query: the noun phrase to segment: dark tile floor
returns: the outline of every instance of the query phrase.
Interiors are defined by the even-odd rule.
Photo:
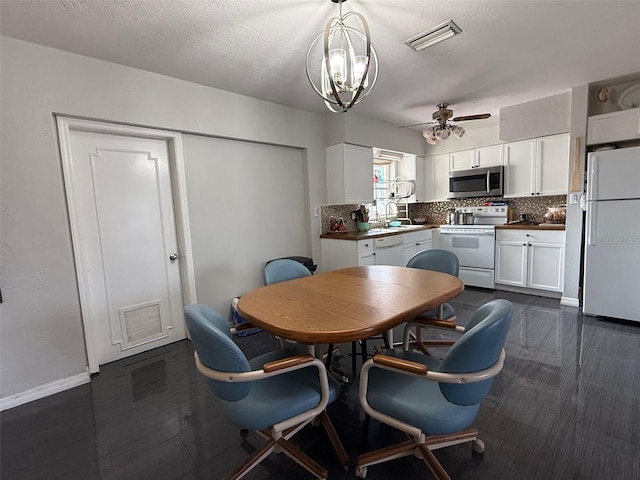
[[[486,445],[485,455],[473,455],[469,443],[435,452],[453,479],[640,479],[640,325],[582,317],[575,308],[560,307],[558,300],[468,288],[453,304],[462,323],[466,322],[476,308],[495,297],[507,298],[514,303],[514,316],[506,347],[507,358],[504,370],[496,380],[475,423]],[[221,479],[261,442],[253,434],[243,441],[238,431],[225,420],[193,363],[191,342],[184,341],[104,366],[89,384],[6,411],[1,414],[1,479],[137,479],[170,480]],[[361,436],[362,418],[344,398],[330,406],[329,414],[351,456],[402,437],[391,429],[372,420],[367,442]],[[353,472],[343,473],[324,435],[310,425],[293,439],[329,471],[331,479],[352,479]],[[398,478],[429,479],[434,477],[416,457],[405,458],[368,468],[368,480]],[[249,474],[246,479],[303,479],[311,477],[297,465],[282,455],[273,455]],[[277,346],[277,342],[265,332],[238,340],[249,357]]]

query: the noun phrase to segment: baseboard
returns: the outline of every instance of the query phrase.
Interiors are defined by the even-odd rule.
[[[562,296],[560,301],[561,305],[574,307],[578,308],[580,307],[580,303],[578,298],[575,298]]]
[[[496,284],[496,290],[500,290],[507,291],[515,293],[520,293],[529,295],[540,296],[544,297],[551,298],[561,299],[562,295],[560,292],[555,292],[522,287],[503,284]]]
[[[4,411],[54,394],[91,382],[89,372],[85,372],[60,380],[31,389],[24,392],[5,397],[0,399],[0,411]]]

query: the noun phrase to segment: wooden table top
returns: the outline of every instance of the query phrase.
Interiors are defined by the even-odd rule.
[[[240,296],[238,309],[243,318],[255,326],[284,338],[307,344],[349,342],[379,334],[407,321],[424,312],[454,298],[463,291],[464,285],[459,278],[444,273],[412,268],[376,265],[341,269],[262,287]]]

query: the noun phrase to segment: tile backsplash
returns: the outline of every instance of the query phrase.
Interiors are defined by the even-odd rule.
[[[453,208],[464,207],[482,206],[485,201],[506,201],[513,212],[513,218],[518,219],[522,213],[528,213],[530,223],[543,223],[547,208],[567,203],[565,195],[521,197],[505,199],[501,197],[487,198],[461,199],[439,202],[419,203],[409,204],[409,218],[425,217],[428,224],[445,224],[447,220],[447,211]],[[322,233],[329,230],[330,217],[337,219],[342,218],[349,231],[357,231],[356,222],[351,220],[350,215],[353,210],[357,209],[359,205],[345,204],[347,205],[327,205],[321,207],[321,213]]]

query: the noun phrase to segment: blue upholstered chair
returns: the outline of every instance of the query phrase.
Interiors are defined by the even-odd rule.
[[[326,406],[338,397],[340,386],[335,380],[327,375],[324,364],[310,355],[298,355],[290,356],[287,350],[279,350],[248,360],[238,346],[234,343],[227,322],[209,306],[194,304],[185,307],[185,319],[195,350],[194,355],[197,368],[206,378],[212,392],[220,400],[218,404],[229,421],[241,429],[255,431],[267,440],[265,445],[261,447],[229,475],[227,479],[239,479],[275,450],[283,452],[319,479],[327,479],[327,471],[288,440],[307,424],[317,418],[321,421],[346,471],[349,465],[349,459],[325,410]]]
[[[501,299],[491,301],[478,309],[460,336],[442,360],[413,351],[393,350],[384,355],[377,355],[365,363],[361,372],[358,396],[360,405],[372,418],[405,432],[410,439],[399,444],[361,455],[356,460],[356,476],[365,478],[368,466],[412,454],[422,458],[438,479],[450,479],[431,451],[443,447],[471,441],[475,452],[482,453],[485,446],[479,438],[477,430],[469,427],[477,416],[481,402],[490,389],[493,379],[502,369],[505,355],[503,348],[512,317],[512,306],[510,302]]]
[[[265,285],[269,285],[285,281],[312,275],[310,271],[302,263],[289,259],[277,259],[266,264],[263,271]]]
[[[408,322],[405,326],[403,338],[403,346],[405,350],[411,347],[416,347],[423,351],[423,353],[428,353],[426,346],[436,346],[453,343],[446,341],[423,341],[421,329],[426,327],[439,324],[455,325],[456,316],[453,308],[449,303],[445,303],[424,313],[412,321]],[[416,268],[446,273],[455,276],[459,276],[459,261],[456,255],[452,252],[440,249],[432,249],[419,252],[410,258],[406,266],[410,268]],[[415,328],[415,334],[412,333],[412,328]],[[410,341],[412,336],[415,341]]]

